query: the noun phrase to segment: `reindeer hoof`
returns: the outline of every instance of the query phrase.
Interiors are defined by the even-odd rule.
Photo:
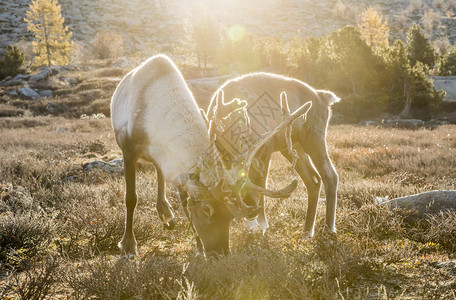
[[[175,228],[176,222],[174,218],[172,219],[168,222],[167,223],[163,223],[165,229],[169,230],[173,230]]]

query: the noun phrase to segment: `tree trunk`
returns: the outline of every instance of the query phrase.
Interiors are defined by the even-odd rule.
[[[409,115],[411,106],[412,98],[410,94],[410,91],[407,90],[407,82],[405,78],[404,81],[404,94],[406,97],[405,104],[404,102],[404,107],[400,115],[401,118],[407,118]]]
[[[43,26],[45,41],[46,48],[46,52],[48,63],[48,67],[52,66],[51,65],[50,50],[48,38],[47,27],[46,20],[46,16],[44,12],[43,13]]]

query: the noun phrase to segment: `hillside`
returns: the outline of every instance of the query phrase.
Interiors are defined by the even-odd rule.
[[[456,40],[456,1],[434,0],[421,1],[391,0],[393,1],[377,0],[370,1],[340,0],[310,1],[290,0],[214,1],[206,0],[190,1],[178,0],[164,1],[134,0],[130,1],[122,0],[61,0],[62,13],[78,44],[84,45],[99,31],[111,31],[122,34],[129,53],[144,51],[168,51],[180,44],[185,33],[184,24],[191,18],[198,18],[201,11],[210,11],[217,20],[227,28],[236,24],[243,26],[247,31],[263,37],[278,37],[287,39],[293,36],[318,36],[326,34],[345,25],[356,25],[361,13],[367,6],[372,5],[383,14],[391,28],[391,35],[395,37],[403,37],[405,28],[413,22],[421,24],[428,32],[433,40],[446,36],[453,44]],[[24,40],[29,41],[30,37],[23,21],[29,0],[2,0],[0,4],[0,53],[5,50],[6,45]]]

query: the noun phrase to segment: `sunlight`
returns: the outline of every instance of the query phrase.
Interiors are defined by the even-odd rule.
[[[228,36],[232,42],[238,42],[242,40],[243,40],[247,33],[247,32],[243,26],[239,25],[234,25],[227,29]]]

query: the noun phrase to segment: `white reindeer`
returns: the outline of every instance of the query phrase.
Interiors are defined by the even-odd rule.
[[[307,114],[307,121],[297,121],[293,123],[292,130],[293,146],[296,150],[295,159],[283,134],[276,134],[258,153],[257,158],[262,162],[259,168],[252,168],[249,174],[250,179],[257,185],[265,187],[271,154],[275,151],[280,151],[289,160],[296,163],[295,168],[305,184],[308,192],[308,206],[304,230],[305,235],[310,237],[314,236],[314,229],[318,201],[322,180],[325,188],[326,198],[326,223],[330,232],[336,232],[335,222],[336,212],[338,176],[328,154],[326,139],[327,126],[331,115],[330,106],[341,100],[330,91],[316,90],[305,83],[296,79],[269,73],[252,73],[227,81],[215,92],[207,111],[207,117],[211,119],[216,111],[221,124],[217,127],[222,129],[232,128],[233,124],[238,119],[230,117],[238,101],[247,102],[250,130],[258,136],[277,125],[277,119],[274,115],[280,114],[279,95],[285,91],[292,111],[310,100],[313,105]],[[244,202],[250,205],[257,205],[263,207],[264,196],[253,191],[244,197]],[[232,146],[232,141],[225,139],[217,139],[217,147],[228,154]],[[269,226],[263,209],[258,216],[259,226],[263,231]],[[216,100],[222,92],[227,101],[226,105],[217,105]],[[224,155],[225,159],[232,160],[229,155]]]
[[[167,228],[172,229],[175,223],[173,213],[165,196],[165,182],[170,182],[178,186],[185,212],[190,219],[197,234],[197,244],[199,252],[203,250],[208,254],[229,252],[229,226],[234,216],[243,217],[252,217],[259,211],[258,207],[245,205],[242,196],[254,190],[262,195],[274,197],[288,197],[297,185],[295,181],[282,190],[272,191],[256,185],[246,176],[242,176],[242,169],[248,170],[253,158],[263,145],[299,117],[307,112],[312,104],[306,103],[290,115],[286,98],[282,97],[281,105],[284,114],[278,120],[278,126],[260,139],[240,158],[240,162],[229,170],[223,167],[218,158],[214,142],[216,138],[216,115],[209,121],[204,119],[182,75],[172,61],[164,55],[158,55],[149,59],[125,76],[118,86],[112,98],[111,109],[111,118],[117,142],[123,153],[126,188],[125,198],[126,206],[126,218],[124,235],[119,245],[122,255],[129,256],[135,255],[137,246],[133,231],[133,217],[137,199],[135,182],[136,164],[138,160],[153,163],[157,169],[158,186],[157,209],[160,218]],[[213,107],[217,106],[216,99]]]

